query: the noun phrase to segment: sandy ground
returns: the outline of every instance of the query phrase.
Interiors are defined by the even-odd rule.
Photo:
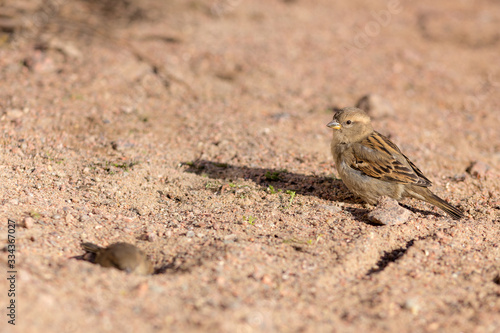
[[[500,332],[500,180],[498,168],[500,157],[500,2],[491,0],[467,1],[358,1],[296,0],[48,1],[0,0],[0,237],[4,251],[0,262],[8,278],[8,219],[15,221],[15,297],[7,297],[11,282],[1,277],[1,332],[488,332]],[[412,213],[406,224],[378,227],[367,220],[368,209],[348,192],[336,175],[329,149],[331,133],[327,126],[335,108],[353,105],[366,94],[379,96],[371,112],[375,129],[388,136],[434,181],[433,191],[466,212],[466,218],[456,222],[428,204],[411,199],[403,203]],[[122,240],[137,245],[152,257],[157,274],[144,277],[100,267],[78,259],[82,240],[105,246]],[[16,327],[7,324],[10,300],[16,301]]]

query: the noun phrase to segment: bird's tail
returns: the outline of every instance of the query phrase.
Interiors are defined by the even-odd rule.
[[[431,204],[432,204],[446,212],[451,217],[456,220],[463,218],[464,216],[463,212],[459,209],[453,206],[444,200],[429,191],[431,195],[425,196],[425,200]]]
[[[86,251],[92,253],[96,253],[102,248],[97,245],[92,243],[86,242],[85,243],[81,243],[82,248]]]

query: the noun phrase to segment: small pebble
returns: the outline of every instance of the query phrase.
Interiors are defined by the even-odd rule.
[[[334,205],[330,205],[322,204],[317,206],[318,208],[326,210],[334,214],[339,213],[342,209],[339,207]]]
[[[122,221],[127,224],[133,223],[133,219],[129,217],[122,217]]]
[[[21,118],[24,114],[22,110],[18,109],[9,109],[11,110],[7,110],[6,115],[9,119],[16,119]]]
[[[75,222],[75,218],[70,214],[68,213],[65,218],[65,222],[68,224],[73,224]]]
[[[186,237],[187,237],[191,238],[195,236],[195,235],[194,231],[191,230],[186,233]]]
[[[368,215],[369,220],[376,224],[387,225],[399,225],[405,223],[409,218],[412,213],[408,210],[400,206],[397,201],[388,197],[384,196],[379,199],[376,209],[375,207]]]
[[[271,286],[273,281],[271,276],[267,274],[264,274],[261,279],[262,283],[266,285]]]
[[[88,220],[89,218],[89,216],[87,215],[81,215],[79,219],[81,221],[79,222],[84,222]]]
[[[490,166],[483,162],[479,161],[475,161],[470,164],[470,165],[466,170],[471,176],[477,179],[482,179],[486,178],[487,174],[490,169]]]
[[[121,151],[127,149],[132,148],[136,145],[134,143],[124,140],[118,140],[111,142],[111,146],[114,150]]]
[[[145,238],[147,241],[152,242],[156,241],[157,237],[156,233],[152,232],[148,232],[147,234],[146,232]]]
[[[358,100],[355,107],[362,109],[371,116],[376,118],[381,117],[394,115],[394,109],[389,101],[380,96],[376,94],[367,94]]]
[[[403,306],[403,308],[404,308],[410,311],[413,315],[417,315],[419,312],[421,307],[417,298],[410,298],[406,300]]]
[[[25,217],[22,222],[21,225],[23,227],[27,229],[29,229],[33,227],[34,223],[34,219],[30,217]]]

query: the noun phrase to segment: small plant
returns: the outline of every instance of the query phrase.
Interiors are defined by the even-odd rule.
[[[125,171],[129,171],[130,169],[136,165],[140,164],[139,163],[138,161],[132,161],[134,162],[126,163],[118,163],[112,164],[116,167]]]
[[[320,239],[324,236],[323,234],[319,234],[316,238],[316,239],[315,243],[318,243]]]
[[[221,186],[221,185],[218,181],[212,182],[213,181],[208,181],[205,186],[205,189],[212,190],[218,190]]]
[[[317,244],[322,237],[324,236],[323,234],[319,234],[316,238],[315,240],[311,239],[307,240],[307,243],[308,245]]]
[[[290,208],[296,195],[296,192],[291,190],[286,190],[286,192],[285,193],[290,195],[289,203],[287,207],[288,208]]]
[[[127,171],[128,171],[130,166],[128,164],[124,163],[118,164],[120,163],[113,163],[112,165],[117,168]]]
[[[276,181],[280,180],[280,172],[278,171],[272,172],[268,171],[265,173],[265,177],[267,180]]]
[[[265,174],[265,176],[266,180],[277,181],[281,180],[282,178],[282,173],[285,173],[289,171],[286,169],[280,169],[282,170],[274,171],[267,171]]]
[[[35,211],[31,211],[30,214],[30,216],[34,219],[39,219],[41,218],[41,214]]]
[[[126,172],[130,171],[130,169],[136,165],[137,165],[141,162],[135,161],[128,163],[113,163],[109,161],[107,161],[103,163],[99,163],[94,167],[98,166],[100,167],[109,174],[112,175],[116,174],[118,169],[122,170]]]
[[[265,174],[265,176],[266,180],[277,181],[281,180],[282,178],[281,174],[287,172],[287,169],[282,169],[278,171],[267,171]]]
[[[271,185],[269,185],[267,190],[272,194],[281,193],[282,191],[281,189],[275,190],[275,188]]]
[[[256,218],[252,216],[247,216],[249,217],[243,216],[244,222],[246,221],[249,224],[253,226],[254,224],[255,226],[255,222]]]

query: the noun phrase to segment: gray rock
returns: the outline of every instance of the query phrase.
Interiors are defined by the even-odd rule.
[[[400,206],[397,201],[389,197],[383,196],[379,200],[376,208],[371,211],[368,215],[368,217],[371,222],[383,225],[399,225],[407,222],[411,214],[410,211]]]

